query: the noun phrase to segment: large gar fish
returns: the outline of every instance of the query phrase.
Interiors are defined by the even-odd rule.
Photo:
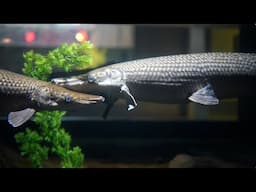
[[[128,103],[128,110],[131,110],[137,106],[136,100],[149,101],[164,103],[182,103],[190,101],[205,105],[217,105],[220,99],[256,95],[254,90],[256,81],[256,54],[244,53],[229,53],[215,52],[213,53],[206,53],[186,54],[149,58],[136,60],[114,64],[93,70],[86,74],[68,78],[57,78],[52,81],[68,88],[83,92],[88,85],[87,83],[97,85],[89,92],[100,93],[106,97],[106,102],[112,93],[118,96],[126,96]]]
[[[5,70],[0,70],[0,97],[1,103],[0,110],[1,114],[8,112],[8,121],[13,127],[17,127],[21,125],[31,118],[35,112],[37,108],[53,108],[58,106],[59,104],[72,103],[87,104],[96,103],[99,101],[104,101],[104,98],[101,96],[78,93],[50,83],[43,81],[38,80],[12,72]]]

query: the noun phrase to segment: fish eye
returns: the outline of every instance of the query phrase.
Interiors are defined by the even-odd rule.
[[[69,96],[65,96],[65,101],[67,102],[71,102],[72,98]]]

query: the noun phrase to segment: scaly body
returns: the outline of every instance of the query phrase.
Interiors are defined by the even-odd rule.
[[[185,54],[150,58],[142,59],[119,63],[96,69],[85,75],[77,76],[77,81],[73,76],[73,82],[67,79],[61,84],[71,88],[76,86],[74,82],[85,81],[96,85],[100,88],[105,87],[116,87],[128,97],[128,101],[131,109],[137,105],[135,100],[150,101],[154,101],[164,103],[179,103],[191,101],[206,105],[214,105],[219,103],[219,99],[234,97],[255,95],[254,87],[256,82],[256,54],[242,53],[225,53],[207,53]]]

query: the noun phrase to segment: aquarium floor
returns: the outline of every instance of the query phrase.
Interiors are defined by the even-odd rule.
[[[253,166],[248,166],[242,165],[236,162],[228,162],[215,157],[203,156],[193,156],[186,154],[177,154],[174,158],[167,162],[155,163],[137,163],[129,162],[131,163],[123,162],[108,162],[93,160],[86,160],[83,168],[226,168],[249,167]],[[0,143],[0,168],[31,168],[31,165],[28,160],[20,156],[19,152],[15,149]],[[44,163],[42,167],[49,168],[59,168],[59,163],[56,158],[51,158]]]

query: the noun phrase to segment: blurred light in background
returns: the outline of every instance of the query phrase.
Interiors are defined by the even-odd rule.
[[[25,33],[25,40],[27,43],[31,43],[36,39],[36,35],[35,32],[31,31],[29,31]]]
[[[81,42],[89,40],[88,39],[88,33],[85,31],[78,31],[80,32],[76,33],[75,38],[78,42]]]
[[[0,46],[24,47],[28,46],[49,48],[52,47],[56,47],[64,43],[84,42],[90,39],[90,42],[94,44],[95,47],[100,48],[104,48],[117,49],[122,48],[132,49],[134,46],[134,29],[135,25],[119,24],[118,25],[112,24],[0,24]],[[8,37],[12,39],[12,42],[8,44],[3,42],[2,39]]]
[[[8,44],[12,42],[12,39],[8,37],[6,37],[2,39],[2,43],[4,44]]]

